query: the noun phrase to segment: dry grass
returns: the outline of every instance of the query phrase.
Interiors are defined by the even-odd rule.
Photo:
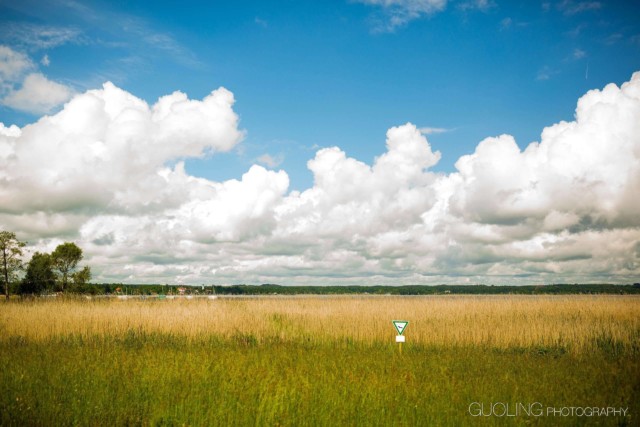
[[[477,425],[480,420],[469,415],[470,402],[541,402],[545,405],[612,406],[628,407],[630,415],[599,420],[568,417],[483,418],[483,425],[575,425],[593,421],[610,425],[637,425],[640,379],[640,297],[631,296],[446,296],[420,297],[307,297],[199,300],[45,300],[0,302],[0,390],[0,425],[434,425]],[[393,319],[409,319],[406,350],[401,353],[394,343]]]
[[[86,337],[118,336],[132,332],[147,334],[166,334],[196,339],[213,335],[223,338],[244,336],[256,341],[300,341],[325,342],[339,340],[368,343],[391,342],[395,333],[391,319],[410,320],[406,334],[408,343],[449,347],[470,345],[503,348],[560,347],[573,352],[584,352],[604,344],[636,351],[640,345],[640,296],[573,296],[440,296],[418,297],[288,297],[245,299],[189,300],[180,299],[161,301],[139,300],[59,300],[4,303],[0,308],[0,329],[3,337],[20,337],[32,341],[42,341],[72,335]]]

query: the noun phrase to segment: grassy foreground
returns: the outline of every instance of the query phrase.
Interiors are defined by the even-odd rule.
[[[0,425],[497,425],[640,425],[640,298],[631,296],[479,297],[442,296],[401,298],[323,297],[234,300],[111,301],[79,300],[16,302],[0,304]],[[494,402],[514,406],[539,403],[540,407],[628,407],[626,416],[560,416],[556,415],[472,416],[469,405],[482,402],[486,412]],[[402,355],[393,340],[392,318],[410,320]]]

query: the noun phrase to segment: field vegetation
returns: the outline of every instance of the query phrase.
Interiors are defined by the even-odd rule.
[[[638,425],[640,405],[640,296],[467,296],[449,295],[412,297],[340,296],[141,300],[66,298],[13,301],[0,305],[0,425],[478,425],[574,425],[579,424]],[[587,418],[534,416],[502,417],[473,417],[468,410],[472,402],[539,403],[546,406],[628,407],[627,416]],[[394,340],[393,319],[410,320],[402,353]]]

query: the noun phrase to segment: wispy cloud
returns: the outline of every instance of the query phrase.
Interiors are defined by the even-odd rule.
[[[10,22],[2,26],[0,30],[0,37],[15,46],[30,50],[39,50],[48,49],[67,44],[80,44],[87,43],[88,40],[78,28],[35,24],[24,22]]]
[[[34,64],[28,56],[21,52],[16,51],[7,46],[0,45],[0,83],[5,84],[17,80],[27,71],[34,68]]]
[[[553,69],[545,64],[538,72],[536,76],[536,80],[540,81],[544,81],[548,80],[554,75],[558,73],[558,71]]]
[[[263,28],[268,28],[268,22],[265,20],[258,17],[255,17],[254,19],[254,23],[259,26]]]
[[[585,1],[563,0],[562,2],[558,3],[557,7],[563,14],[568,15],[573,15],[584,12],[589,11],[593,11],[598,10],[602,8],[602,4],[597,1]]]
[[[576,26],[576,27],[571,30],[566,32],[567,35],[573,38],[574,38],[578,37],[587,26],[587,24],[583,23]]]
[[[371,17],[372,29],[374,32],[391,33],[406,26],[412,21],[431,16],[446,10],[449,0],[353,0],[351,1],[379,8],[379,13]],[[496,3],[492,0],[466,0],[457,2],[456,8],[463,12],[477,11],[486,12],[497,7]]]
[[[456,129],[441,128],[439,127],[422,127],[418,129],[421,134],[426,135],[437,134],[450,132]]]
[[[510,17],[505,17],[500,21],[499,26],[500,31],[507,31],[516,28],[522,28],[526,27],[530,25],[529,22],[521,21],[517,21],[513,19]]]
[[[373,29],[377,32],[392,32],[407,25],[411,21],[443,11],[447,5],[447,0],[355,0],[356,2],[380,8],[382,15],[375,18]]]
[[[22,50],[33,51],[50,49],[67,44],[86,45],[98,45],[123,50],[126,56],[135,55],[146,58],[162,57],[194,69],[203,66],[192,50],[177,40],[174,35],[150,23],[146,20],[136,15],[121,12],[109,7],[107,2],[100,6],[96,3],[84,4],[71,0],[59,0],[30,13],[29,5],[16,6],[20,12],[39,21],[46,20],[50,14],[64,16],[67,22],[73,22],[73,25],[43,25],[30,22],[11,22],[0,26],[0,38],[8,44]]]
[[[571,55],[573,59],[578,60],[586,57],[587,55],[587,54],[584,50],[577,48],[576,47]]]
[[[170,33],[159,31],[153,28],[144,20],[140,18],[128,15],[123,15],[119,14],[119,21],[123,23],[122,27],[127,37],[129,44],[136,49],[150,49],[158,51],[168,55],[177,62],[190,67],[201,67],[201,63],[190,49],[179,42]]]
[[[506,17],[500,21],[500,29],[502,30],[506,30],[510,28],[512,26],[513,22],[512,18],[508,17]]]
[[[459,10],[466,11],[477,10],[485,12],[493,8],[497,7],[495,2],[491,0],[468,0],[470,1],[465,1],[457,5]]]
[[[264,165],[270,168],[274,168],[279,166],[280,165],[281,165],[284,160],[284,155],[280,154],[273,156],[267,153],[265,153],[257,158],[256,161],[260,164]]]
[[[612,45],[617,43],[621,41],[623,39],[623,35],[620,33],[613,33],[608,36],[603,40],[604,44],[608,45]]]

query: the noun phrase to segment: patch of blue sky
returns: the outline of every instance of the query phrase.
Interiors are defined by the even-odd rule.
[[[573,118],[576,99],[591,88],[599,88],[610,82],[621,83],[640,68],[640,7],[637,2],[618,1],[608,2],[564,0],[558,2],[442,1],[264,1],[204,2],[141,1],[137,2],[0,1],[0,43],[29,55],[38,71],[79,91],[94,88],[108,80],[150,103],[163,95],[179,90],[200,99],[221,85],[234,93],[241,126],[248,133],[243,143],[232,151],[186,161],[187,172],[218,181],[239,177],[254,163],[288,171],[292,189],[304,190],[312,185],[312,176],[305,165],[319,147],[338,146],[351,156],[368,163],[385,151],[385,130],[409,122],[427,130],[429,142],[443,157],[432,170],[451,173],[459,156],[472,153],[480,140],[505,133],[513,135],[521,148],[538,139],[544,126]],[[0,122],[24,125],[38,118],[4,106],[0,108]]]

